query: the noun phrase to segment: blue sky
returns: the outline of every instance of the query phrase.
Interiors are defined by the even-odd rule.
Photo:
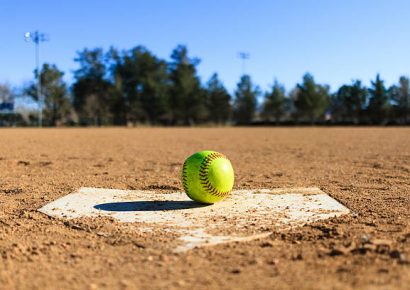
[[[173,48],[180,44],[187,45],[191,55],[201,59],[198,71],[202,81],[206,81],[213,72],[217,72],[229,90],[233,91],[242,72],[238,51],[250,52],[250,57],[245,70],[262,89],[267,89],[276,77],[289,90],[299,81],[305,72],[311,72],[318,82],[330,84],[332,89],[359,77],[367,85],[379,72],[388,85],[397,82],[399,75],[410,75],[410,21],[408,16],[410,1],[346,0],[342,1],[332,0],[257,0],[251,1],[235,0],[179,0],[167,1],[163,0],[69,1],[48,1],[44,0],[30,1],[11,0],[0,2],[0,82],[6,81],[19,85],[31,79],[34,66],[34,45],[23,41],[24,32],[38,29],[49,34],[51,40],[41,46],[41,61],[53,63],[66,72],[65,79],[70,82],[77,63],[73,61],[79,49],[112,46],[121,49],[128,49],[138,45],[144,45],[159,57],[168,59]]]

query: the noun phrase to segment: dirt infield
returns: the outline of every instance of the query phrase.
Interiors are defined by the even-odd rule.
[[[125,129],[0,129],[0,289],[330,289],[407,289],[410,284],[410,128],[178,128],[174,129],[152,128]],[[185,158],[194,152],[205,148],[222,152],[232,160],[236,176],[235,189],[294,187],[318,187],[351,209],[354,214],[281,232],[271,226],[272,235],[261,240],[196,249],[186,253],[170,253],[159,246],[167,241],[173,233],[155,232],[146,233],[138,230],[138,225],[119,224],[109,219],[88,219],[66,222],[53,219],[35,211],[40,207],[81,187],[99,187],[121,189],[148,189],[163,194],[182,189],[179,178],[181,167]]]

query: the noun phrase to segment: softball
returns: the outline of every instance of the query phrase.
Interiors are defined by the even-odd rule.
[[[189,198],[195,201],[207,204],[212,204],[222,200],[229,195],[233,187],[234,181],[234,173],[232,165],[225,155],[214,151],[200,151],[187,158],[184,163],[182,171],[182,181],[184,189]]]

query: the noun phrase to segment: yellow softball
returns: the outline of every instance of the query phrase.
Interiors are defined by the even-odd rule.
[[[202,203],[211,204],[224,199],[232,190],[234,182],[234,173],[232,165],[228,158],[224,155],[218,152],[206,150],[198,152],[187,158],[184,163],[181,178],[184,189],[189,198]]]

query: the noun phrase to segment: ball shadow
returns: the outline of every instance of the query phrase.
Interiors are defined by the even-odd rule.
[[[119,212],[142,211],[157,211],[180,210],[187,209],[205,207],[210,205],[206,204],[203,204],[193,201],[136,201],[132,202],[116,202],[99,204],[94,206],[95,209],[114,212]]]

